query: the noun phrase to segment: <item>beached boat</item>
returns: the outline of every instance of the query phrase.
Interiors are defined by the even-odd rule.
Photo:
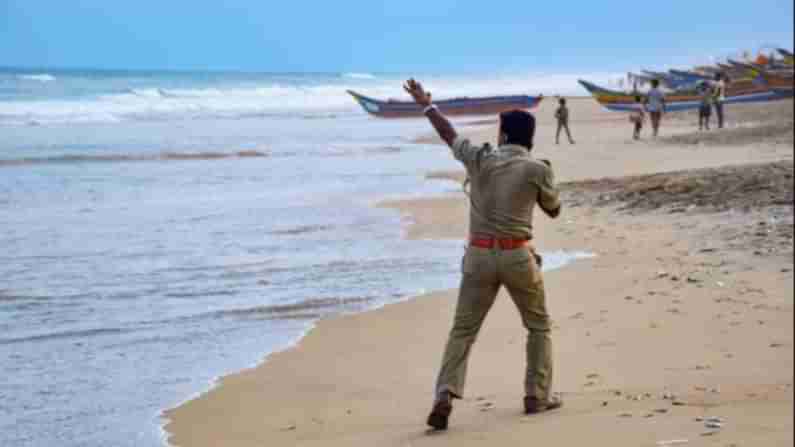
[[[674,76],[684,80],[688,82],[694,83],[702,81],[710,80],[714,78],[704,74],[698,73],[692,71],[678,70],[672,69],[668,72]]]
[[[702,65],[703,66],[698,66],[693,69],[694,72],[701,73],[714,78],[715,74],[722,73],[722,70],[716,66]]]
[[[494,114],[517,109],[531,109],[537,107],[544,96],[511,95],[513,96],[466,97],[435,101],[441,112],[447,115],[479,115]],[[383,118],[406,118],[422,116],[422,107],[413,102],[407,101],[388,100],[384,101],[371,98],[349,90],[348,92],[362,107],[369,114]]]
[[[649,83],[656,78],[653,77],[648,75],[632,73],[631,72],[627,75],[631,83],[637,82],[642,83]]]
[[[787,98],[795,96],[794,94],[795,90],[795,78],[792,73],[786,74],[775,73],[767,71],[762,71],[761,75],[768,87],[779,96]]]
[[[662,86],[670,90],[674,90],[693,89],[700,78],[695,78],[689,75],[685,76],[683,72],[677,74],[675,69],[668,72],[660,72],[645,70],[641,70],[644,74],[658,80]]]
[[[785,64],[791,66],[795,65],[795,55],[791,52],[788,50],[781,48],[780,48],[776,50],[783,56]]]
[[[781,77],[792,77],[793,73],[793,67],[781,64],[773,63],[766,65],[761,65],[753,63],[746,63],[729,60],[729,62],[740,70],[744,70],[745,75],[752,78],[757,76],[761,73],[766,73]]]
[[[602,106],[611,111],[630,112],[636,109],[635,94],[621,91],[610,90],[584,80],[578,81],[595,99]],[[743,83],[739,85],[730,84],[727,90],[726,104],[770,101],[783,97],[763,82],[759,83]],[[666,94],[666,100],[667,110],[672,112],[698,109],[701,103],[701,96],[695,90],[684,90]],[[644,100],[646,94],[638,93]]]
[[[766,68],[766,67],[752,62],[748,62],[738,61],[732,59],[728,59],[727,62],[732,66],[739,70],[760,70]]]
[[[668,73],[659,72],[647,70],[641,70],[642,74],[660,82],[662,86],[669,89],[674,90],[684,87],[685,82],[683,80],[676,77]]]

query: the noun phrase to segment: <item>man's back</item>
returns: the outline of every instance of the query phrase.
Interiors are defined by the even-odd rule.
[[[489,146],[472,146],[466,139],[459,139],[453,146],[454,155],[466,165],[471,184],[470,195],[470,234],[532,239],[532,217],[536,202],[549,211],[556,210],[560,206],[552,172],[546,164],[532,158],[524,147],[513,145],[504,145],[494,150]]]

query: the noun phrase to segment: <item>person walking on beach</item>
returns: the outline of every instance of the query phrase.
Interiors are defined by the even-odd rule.
[[[661,82],[657,79],[652,79],[651,84],[652,88],[649,91],[647,95],[646,109],[650,116],[653,130],[653,137],[657,137],[659,133],[659,129],[662,117],[666,110],[665,96],[659,87]]]
[[[565,129],[570,144],[576,144],[572,138],[571,133],[569,127],[569,110],[566,104],[566,98],[559,98],[559,106],[555,113],[555,117],[557,121],[556,144],[559,144],[559,140],[561,131]]]
[[[635,95],[635,102],[633,111],[630,114],[629,120],[634,125],[633,138],[635,140],[640,140],[641,133],[645,120],[645,108],[643,103],[643,99],[641,95]]]
[[[541,271],[541,260],[531,244],[533,211],[537,204],[550,218],[558,217],[562,209],[550,162],[531,158],[536,119],[530,113],[518,110],[500,113],[499,118],[498,148],[486,144],[478,146],[459,136],[450,123],[440,112],[420,83],[410,78],[403,87],[420,106],[443,141],[451,148],[453,156],[465,165],[470,181],[470,195],[469,241],[462,263],[462,276],[453,325],[447,342],[435,388],[433,407],[426,424],[437,430],[446,430],[452,409],[452,400],[463,398],[468,359],[471,348],[501,286],[506,287],[518,310],[527,333],[524,408],[527,415],[559,408],[563,403],[550,393],[553,369],[550,323]]]
[[[704,82],[699,85],[699,91],[701,95],[701,103],[699,109],[699,131],[705,130],[710,131],[710,124],[713,96],[713,92],[711,87],[708,83]]]
[[[715,74],[715,83],[713,89],[713,101],[718,123],[718,128],[721,129],[724,127],[724,103],[726,99],[726,91],[728,79],[720,73]]]

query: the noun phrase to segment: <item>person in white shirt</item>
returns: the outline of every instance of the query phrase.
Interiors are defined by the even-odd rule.
[[[724,110],[723,105],[726,99],[726,91],[728,80],[729,79],[720,73],[715,74],[715,82],[713,88],[713,102],[717,117],[718,124],[718,128],[722,129],[724,126]]]
[[[656,137],[658,136],[660,124],[662,116],[666,111],[666,103],[664,93],[659,89],[660,82],[656,79],[651,81],[652,87],[647,94],[646,105],[646,110],[650,115],[653,131],[653,136]]]

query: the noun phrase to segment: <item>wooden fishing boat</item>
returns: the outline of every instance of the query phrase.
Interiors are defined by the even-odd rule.
[[[594,98],[598,103],[608,110],[612,111],[627,112],[633,111],[638,107],[635,98],[636,94],[620,91],[610,90],[584,80],[578,81]],[[726,104],[771,101],[782,97],[766,85],[761,85],[746,83],[739,85],[732,83],[727,89]],[[669,112],[699,109],[701,102],[701,96],[696,90],[683,90],[666,94],[666,107]],[[645,102],[646,94],[638,93]]]
[[[645,70],[641,72],[659,81],[663,87],[673,90],[679,90],[693,87],[695,81],[675,75],[669,72],[668,73]]]
[[[477,115],[496,114],[510,110],[523,109],[534,109],[542,100],[544,96],[511,95],[513,96],[466,97],[435,101],[441,112],[447,115]],[[413,102],[407,101],[388,100],[384,101],[371,98],[349,90],[347,92],[358,102],[367,113],[382,118],[406,118],[422,116],[422,107]]]
[[[794,96],[795,88],[795,78],[792,73],[786,74],[775,73],[767,71],[761,71],[761,75],[768,87],[777,95],[784,98],[789,98]]]
[[[649,83],[656,78],[653,77],[648,75],[632,73],[628,73],[628,78],[634,81],[636,80],[636,81],[644,83]]]
[[[753,63],[746,63],[729,60],[729,62],[740,70],[745,70],[744,73],[748,76],[753,78],[762,73],[772,74],[775,78],[775,76],[787,78],[787,77],[791,78],[793,74],[793,67],[774,63],[766,65],[761,65]]]
[[[704,74],[698,73],[692,71],[678,70],[672,69],[668,72],[674,76],[680,78],[689,82],[695,83],[701,81],[710,80],[714,78]]]
[[[722,70],[716,66],[702,65],[703,66],[698,66],[693,69],[694,72],[703,74],[714,78],[715,75],[722,72]]]
[[[653,71],[649,70],[641,70],[642,73],[662,81],[662,80],[669,79],[671,75],[669,73]]]
[[[791,52],[788,50],[781,48],[780,48],[776,50],[783,56],[785,64],[791,66],[795,65],[795,55]]]

